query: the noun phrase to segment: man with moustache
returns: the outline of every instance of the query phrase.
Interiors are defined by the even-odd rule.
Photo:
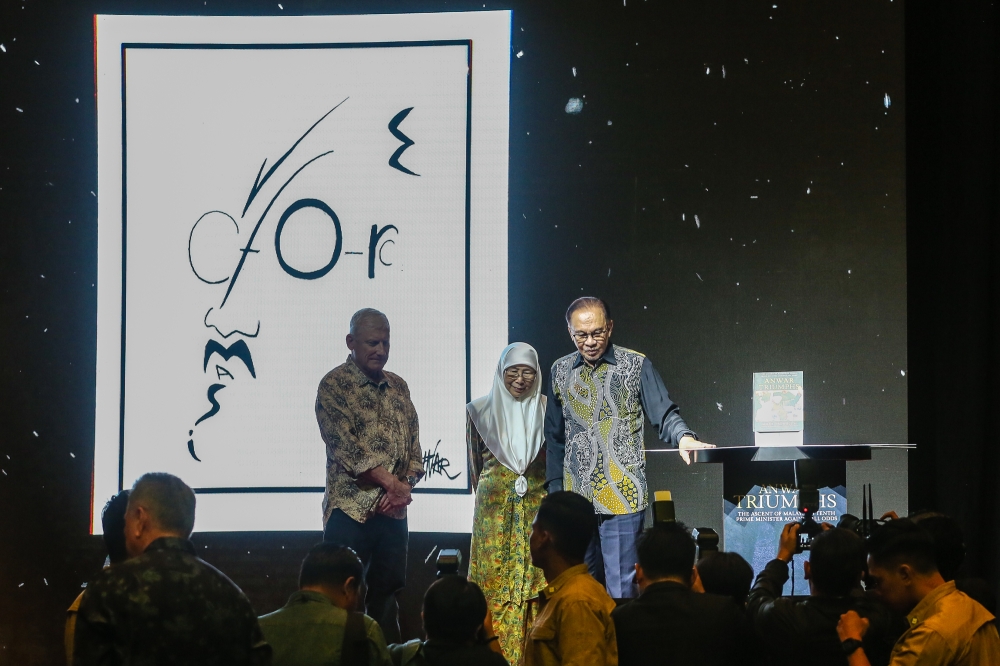
[[[388,359],[390,343],[390,329],[387,317],[376,309],[364,308],[352,316],[346,342],[350,353],[345,363],[330,371],[320,383],[315,407],[319,428],[327,450],[327,478],[324,502],[324,541],[351,547],[364,564],[365,581],[368,588],[365,606],[367,614],[379,622],[389,641],[399,641],[397,594],[405,584],[408,532],[406,508],[411,501],[411,490],[424,474],[418,431],[418,418],[405,380],[383,369]]]
[[[644,527],[644,515],[648,501],[643,440],[644,415],[648,416],[661,441],[676,448],[689,464],[691,450],[712,447],[699,441],[680,415],[677,405],[671,400],[658,372],[643,354],[610,344],[613,324],[607,305],[596,297],[580,297],[569,306],[566,315],[568,331],[578,351],[558,359],[552,366],[546,413],[546,483],[548,491],[570,490],[592,500],[599,524],[585,558],[592,576],[605,584],[612,598],[633,598],[639,593],[635,584],[636,540]]]

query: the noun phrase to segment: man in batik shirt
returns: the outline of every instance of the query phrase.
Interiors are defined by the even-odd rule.
[[[389,323],[383,312],[363,308],[352,317],[346,341],[350,354],[345,363],[330,371],[320,382],[316,403],[317,420],[327,450],[327,478],[324,502],[324,540],[353,548],[363,562],[367,587],[366,612],[381,624],[388,641],[399,641],[397,595],[405,583],[408,532],[406,508],[411,501],[411,489],[423,475],[422,451],[418,434],[418,419],[405,380],[383,369],[388,358],[390,337]]]
[[[197,557],[189,538],[195,519],[195,493],[177,477],[163,473],[149,473],[137,480],[129,495],[125,519],[125,544],[130,559],[103,570],[88,587],[80,605],[76,626],[73,664],[80,666],[111,664],[129,665],[242,666],[270,664],[271,648],[264,640],[253,607],[238,587],[222,573]]]
[[[546,481],[549,492],[569,489],[593,501],[599,524],[586,559],[592,577],[604,583],[613,598],[633,598],[639,593],[635,584],[636,540],[644,527],[644,513],[648,502],[643,441],[644,416],[648,416],[661,441],[679,449],[683,458],[690,464],[690,450],[711,446],[700,442],[681,417],[677,405],[671,401],[659,374],[643,354],[610,344],[613,325],[605,302],[593,297],[582,297],[571,304],[566,313],[567,326],[578,351],[557,360],[552,366],[546,414]]]

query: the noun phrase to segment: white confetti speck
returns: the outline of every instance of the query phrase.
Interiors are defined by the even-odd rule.
[[[576,115],[582,112],[583,108],[583,103],[582,99],[573,97],[569,99],[565,106],[565,111],[567,114]]]
[[[720,412],[721,410],[722,412],[723,407],[722,403],[717,402],[716,404]]]
[[[519,51],[516,55],[517,58],[519,58],[523,57],[524,53],[523,51]]]
[[[722,78],[726,79],[726,72],[724,64],[721,69],[722,73]]]
[[[22,109],[19,107],[15,107],[17,112],[22,113],[23,113],[23,109]]]
[[[811,188],[807,187],[807,189],[806,193],[809,194],[811,193]]]
[[[890,107],[891,103],[890,97],[887,92],[886,94],[885,92],[884,99],[884,105],[887,110]]]
[[[696,228],[699,228],[700,230],[700,220],[697,214],[694,217],[696,224]]]
[[[696,275],[700,281],[704,282],[703,278],[701,277],[699,273],[696,272]]]
[[[34,62],[35,64],[40,66],[40,63],[36,60],[34,60]]]
[[[901,376],[905,376],[905,370],[900,370]]]
[[[706,65],[706,75],[709,75],[710,73],[710,67],[707,67]]]
[[[575,78],[577,75],[577,69],[574,67],[572,67],[572,74]]]
[[[756,199],[759,197],[756,195],[751,195],[750,198],[752,199]]]
[[[48,583],[46,578],[43,578],[43,582],[44,582],[47,587],[48,585]]]
[[[279,9],[283,11],[283,7],[282,4],[278,4]]]
[[[612,125],[612,121],[610,120],[608,120],[607,123],[608,126],[611,126]]]
[[[32,431],[32,433],[36,438],[39,437],[37,431]]]
[[[851,269],[848,269],[847,272],[849,274],[853,273],[852,272]]]
[[[5,46],[1,43],[0,44],[0,51],[4,52],[5,54],[6,50]]]
[[[70,456],[75,459],[75,454],[71,452],[70,451]]]
[[[79,98],[75,98],[75,103],[79,103]]]

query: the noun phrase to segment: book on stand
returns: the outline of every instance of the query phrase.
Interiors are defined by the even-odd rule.
[[[782,372],[762,372],[753,374],[753,427],[756,446],[803,446],[804,421],[803,371],[784,371]]]

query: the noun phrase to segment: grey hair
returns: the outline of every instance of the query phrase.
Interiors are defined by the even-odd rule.
[[[599,309],[603,311],[606,321],[611,321],[611,315],[610,310],[605,301],[599,298],[590,296],[584,296],[573,301],[568,308],[565,316],[567,325],[571,325],[571,318],[573,314],[579,310],[588,309]]]
[[[167,473],[157,472],[143,474],[135,483],[129,494],[128,501],[128,510],[141,505],[145,508],[153,520],[161,529],[178,534],[185,538],[190,536],[194,526],[196,500],[194,491],[179,478]]]
[[[389,321],[385,314],[373,308],[364,308],[359,310],[351,317],[350,324],[349,333],[353,336],[357,335],[358,329],[365,323],[375,320],[380,320],[374,327],[389,329]]]

